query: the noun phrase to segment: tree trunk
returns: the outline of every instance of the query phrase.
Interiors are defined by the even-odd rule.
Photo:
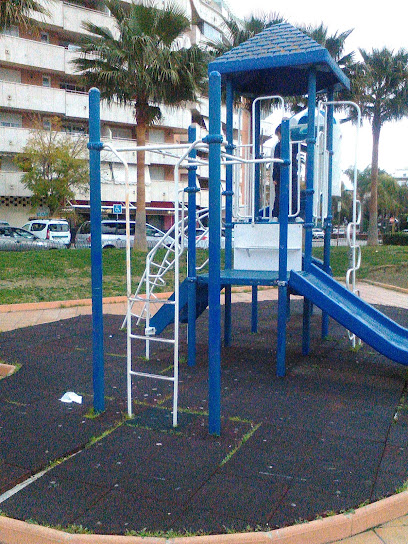
[[[367,245],[372,246],[378,245],[378,169],[379,141],[380,136],[381,126],[380,121],[374,116],[372,125],[373,143],[372,153],[371,176],[371,193],[369,205],[369,223]]]
[[[134,249],[141,251],[147,251],[146,230],[146,209],[145,186],[145,151],[137,151],[137,194],[136,213],[135,224]],[[136,126],[136,130],[137,146],[145,146],[146,142],[146,125],[142,122],[138,122]]]

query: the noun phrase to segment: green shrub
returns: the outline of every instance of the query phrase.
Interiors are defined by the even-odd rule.
[[[404,246],[408,246],[408,233],[397,233],[393,234],[387,234],[383,235],[383,245],[391,245]]]

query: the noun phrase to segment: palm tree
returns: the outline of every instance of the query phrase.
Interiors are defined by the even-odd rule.
[[[212,45],[213,54],[217,57],[246,41],[269,27],[282,22],[286,21],[278,12],[273,12],[269,14],[250,15],[251,16],[242,20],[242,21],[232,16],[228,19],[224,19],[225,33],[225,39]]]
[[[146,129],[161,118],[160,104],[177,107],[185,101],[196,100],[200,87],[206,76],[207,68],[206,53],[197,46],[186,49],[177,47],[177,39],[189,29],[190,23],[183,11],[171,3],[160,9],[151,3],[122,5],[119,0],[106,0],[106,5],[114,18],[117,32],[87,22],[82,26],[91,34],[81,42],[82,57],[74,61],[87,85],[100,87],[101,97],[109,101],[116,100],[120,103],[133,105],[136,119],[136,130],[137,146],[144,146],[146,141]],[[139,151],[137,155],[137,209],[134,248],[146,251],[145,164],[145,151]]]
[[[371,53],[360,48],[360,52],[363,60],[355,64],[351,79],[351,99],[359,104],[363,116],[371,122],[373,142],[372,152],[371,179],[369,214],[368,245],[378,245],[378,167],[380,134],[383,124],[388,121],[397,121],[408,114],[408,52],[401,48],[395,55],[392,50],[384,49],[373,49]]]
[[[331,56],[348,77],[353,64],[354,58],[354,52],[344,54],[346,40],[353,30],[351,29],[341,32],[336,31],[334,34],[329,34],[327,26],[326,27],[323,22],[316,26],[311,25],[301,26],[297,27],[320,45],[326,48]],[[307,101],[306,97],[296,96],[288,99],[288,105],[295,114],[303,110],[307,107]],[[343,98],[343,94],[341,91],[339,98]]]
[[[340,33],[337,31],[331,35],[328,34],[328,29],[322,21],[320,25],[314,26],[310,25],[299,28],[319,44],[326,48],[332,57],[334,59],[341,69],[347,71],[353,61],[354,54],[352,51],[344,56],[345,42],[346,40],[353,30],[353,28]]]
[[[0,31],[1,31],[11,26],[21,26],[32,31],[38,25],[32,21],[31,17],[35,14],[49,15],[48,10],[39,2],[35,0],[2,0],[0,3]]]

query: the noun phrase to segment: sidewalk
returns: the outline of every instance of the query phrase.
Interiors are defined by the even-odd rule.
[[[280,516],[287,515],[295,506],[307,513],[306,504],[302,506],[302,495],[296,495],[296,490],[302,490],[307,494],[314,489],[315,497],[311,496],[312,502],[317,500],[321,492],[322,501],[334,499],[330,495],[330,486],[331,470],[329,460],[340,467],[344,461],[353,462],[350,466],[355,474],[351,477],[343,472],[338,472],[349,481],[345,489],[335,487],[345,493],[349,487],[349,496],[353,497],[353,480],[361,470],[366,474],[366,478],[378,478],[376,496],[382,496],[381,489],[387,488],[387,478],[396,477],[397,468],[390,466],[392,460],[387,454],[404,450],[407,440],[405,433],[407,429],[406,422],[401,426],[393,427],[393,440],[385,448],[385,455],[379,462],[385,461],[387,466],[377,469],[377,474],[371,477],[366,470],[370,469],[370,459],[363,456],[376,451],[371,449],[371,445],[380,444],[380,428],[384,423],[384,430],[388,428],[388,414],[393,414],[393,407],[398,400],[401,384],[391,370],[384,373],[386,381],[380,383],[375,371],[375,364],[381,364],[381,359],[363,352],[359,358],[361,366],[374,363],[372,374],[361,374],[361,368],[348,367],[348,360],[341,361],[346,365],[341,372],[336,372],[336,342],[324,348],[321,353],[316,348],[316,356],[312,355],[307,363],[303,361],[292,368],[289,383],[274,381],[272,393],[282,399],[283,404],[271,407],[277,414],[267,413],[259,395],[263,395],[268,389],[261,388],[257,381],[253,382],[257,390],[251,392],[242,380],[248,372],[240,365],[230,367],[233,373],[229,378],[227,366],[226,390],[236,386],[234,376],[238,379],[241,386],[236,395],[223,392],[226,408],[231,410],[231,414],[240,413],[241,421],[231,420],[235,422],[231,428],[224,423],[225,440],[220,440],[219,444],[208,442],[205,429],[203,435],[201,430],[202,420],[197,415],[185,413],[185,427],[180,427],[181,436],[172,438],[159,430],[154,433],[151,440],[151,431],[146,432],[144,425],[164,425],[156,420],[158,410],[152,410],[152,404],[148,405],[142,393],[139,397],[144,409],[137,416],[140,426],[136,425],[135,430],[129,425],[122,425],[95,445],[57,466],[50,472],[53,476],[41,478],[21,492],[21,499],[13,502],[13,497],[0,505],[7,513],[6,504],[17,516],[22,500],[24,504],[24,516],[34,518],[42,512],[44,523],[56,524],[55,510],[52,506],[52,501],[57,500],[61,508],[69,508],[67,505],[73,502],[83,512],[79,518],[84,526],[91,525],[94,530],[99,508],[99,515],[115,512],[119,519],[120,508],[114,504],[116,500],[122,508],[131,512],[135,505],[129,499],[135,492],[130,482],[126,482],[126,463],[128,463],[128,454],[126,448],[131,445],[129,441],[136,431],[139,437],[144,436],[144,450],[138,453],[148,461],[135,477],[143,488],[147,508],[157,504],[166,503],[166,493],[170,502],[164,507],[169,510],[156,510],[157,521],[174,509],[179,517],[185,521],[201,506],[199,497],[208,499],[215,492],[214,503],[220,509],[220,496],[225,500],[231,495],[242,496],[241,513],[237,510],[236,504],[233,511],[223,508],[226,519],[251,519],[252,514],[245,502],[255,501],[261,514],[266,505],[265,497],[261,497],[259,493],[271,494],[269,498],[276,505],[281,504],[281,514],[278,509],[271,519],[279,522]],[[30,355],[33,362],[42,361],[46,353],[50,353],[50,361],[45,361],[52,369],[52,380],[63,380],[67,375],[68,381],[74,379],[73,387],[81,387],[80,372],[87,359],[90,348],[89,339],[89,321],[86,317],[92,312],[89,302],[72,301],[77,306],[67,307],[68,303],[49,305],[30,306],[25,308],[0,307],[0,331],[17,331],[0,344],[5,353],[12,353],[14,358],[27,357],[28,351],[22,343],[27,335],[30,348]],[[34,380],[29,374],[25,379],[21,371],[15,375],[19,380],[23,379],[21,391],[13,399],[13,404],[3,406],[2,413],[6,416],[0,424],[0,431],[7,420],[21,423],[28,417],[33,427],[26,445],[16,434],[16,439],[0,452],[0,477],[2,467],[7,466],[15,472],[25,470],[35,474],[43,461],[49,459],[57,459],[64,455],[64,450],[59,448],[63,446],[73,451],[82,443],[101,432],[112,424],[112,409],[117,403],[109,401],[106,420],[96,421],[84,419],[84,414],[89,406],[91,395],[85,395],[85,405],[83,409],[70,409],[69,420],[59,420],[56,416],[61,417],[65,413],[63,407],[55,405],[56,415],[48,406],[48,402],[25,400],[24,409],[20,408],[17,421],[14,408],[30,395],[35,387],[42,387],[43,380],[40,376]],[[399,544],[408,542],[408,496],[408,492],[396,496],[396,501],[387,499],[359,509],[367,513],[364,522],[360,522],[361,531],[399,515],[398,519],[384,523],[378,527],[339,541],[339,534],[354,534],[343,527],[347,523],[356,526],[358,517],[351,514],[336,516],[267,533],[254,533],[246,536],[242,534],[199,537],[198,541],[250,543],[273,542],[288,544],[304,544],[333,542],[335,537],[337,541],[349,544]],[[145,485],[150,478],[160,476],[159,470],[163,470],[163,456],[169,456],[175,462],[174,453],[185,443],[209,458],[195,459],[195,478],[191,480],[187,457],[185,461],[186,466],[178,468],[184,476],[180,481],[180,489],[171,493],[164,487],[159,478],[155,485],[160,485],[153,494]],[[110,383],[109,378],[118,375],[116,361],[123,343],[123,336],[115,332],[120,319],[108,316],[122,316],[125,312],[125,303],[124,298],[105,300],[106,327],[109,337],[108,388],[107,395],[117,395],[119,399],[124,391],[116,391],[117,382]],[[363,299],[373,304],[381,304],[408,309],[408,293],[398,293],[376,286],[361,283],[359,287]],[[283,449],[278,452],[275,460],[266,455],[265,443],[273,430],[269,422],[270,421],[284,421],[283,433],[280,439],[282,449],[286,441],[289,450]],[[239,440],[251,431],[246,422],[246,418],[255,421],[262,422],[262,427],[257,430],[246,443],[253,450],[250,457],[246,446],[242,444],[229,460],[219,467],[214,474],[209,468],[213,462],[215,467],[233,444],[239,445]],[[52,540],[45,540],[45,536],[37,540],[26,535],[20,526],[18,530],[23,531],[19,537],[9,535],[6,525],[11,521],[0,517],[0,544],[13,544],[25,542],[68,542],[68,540]],[[257,364],[259,356],[247,347],[248,337],[243,337],[235,353],[235,357],[242,355],[249,371],[255,378],[262,368]],[[116,463],[103,469],[104,479],[100,481],[90,474],[88,464],[94,470],[99,462],[125,444],[125,451],[120,452],[121,457],[119,465],[123,465],[118,475]],[[330,457],[333,453],[328,441],[329,433],[321,426],[323,421],[326,425],[332,421],[336,425],[329,432],[332,437],[336,438],[336,433],[340,433],[339,437],[346,435],[348,444],[337,461]],[[205,371],[202,376],[194,375],[191,384],[184,392],[184,400],[187,406],[198,410],[202,406],[194,404],[193,394],[202,390],[200,384],[206,382]],[[56,444],[52,446],[58,449],[49,453],[38,449],[38,444],[47,437],[42,436],[48,426],[55,429]],[[322,358],[326,358],[330,368],[323,365],[321,369],[321,380],[328,383],[316,384],[317,390],[312,389],[314,368]],[[267,460],[270,473],[273,463],[278,463],[279,469],[284,472],[278,476],[255,470],[255,466],[262,466],[262,459]],[[94,539],[89,535],[69,535],[69,542],[106,542],[103,537],[95,535]],[[233,294],[233,299],[239,308],[244,308],[239,303],[251,301],[251,292],[240,291]],[[258,301],[277,300],[277,289],[259,290]],[[301,458],[305,460],[302,472],[292,472],[300,459],[295,451],[291,451],[296,443],[301,444]],[[198,481],[201,477],[207,491],[205,495],[200,490],[193,493],[194,500],[185,502],[190,492],[187,488],[191,486],[200,489]],[[247,391],[250,412],[246,413],[236,411],[242,403],[242,390]],[[367,419],[359,419],[358,412],[363,416],[367,408],[374,421],[365,430],[360,427]],[[54,381],[47,381],[46,386],[49,399],[55,397],[58,390]],[[50,325],[34,329],[31,334],[18,333],[18,328],[47,323]],[[131,539],[127,537],[109,537],[109,542],[143,542],[140,538]],[[45,502],[50,504],[51,510],[45,515],[38,505],[39,497],[44,497]],[[347,413],[355,414],[357,427],[347,427]],[[253,394],[258,397],[259,410],[253,411],[251,399]],[[70,325],[71,331],[65,331],[63,320],[77,317]],[[265,326],[265,319],[270,320],[269,316],[260,312],[260,327]],[[72,482],[76,482],[80,493],[80,498],[73,495]],[[371,389],[364,388],[364,394],[360,391],[363,375]],[[246,479],[253,481],[252,491],[242,486]],[[289,385],[297,387],[291,395],[286,398],[286,389]],[[144,513],[150,520],[154,509],[146,512],[138,511],[141,517]],[[37,427],[40,412],[47,422]],[[289,329],[289,338],[296,337],[297,329]],[[260,345],[261,358],[265,356],[267,346]],[[355,480],[355,496],[358,497],[357,488],[364,482]],[[266,481],[273,481],[273,489],[264,488]],[[331,397],[338,386],[342,386],[336,393],[334,405]],[[124,485],[128,493],[122,497],[120,489]],[[62,424],[65,428],[65,434],[61,435],[58,429]],[[155,544],[165,544],[165,540],[155,538]],[[340,329],[333,326],[334,335],[341,334]],[[203,524],[207,521],[208,512],[203,512]],[[378,413],[372,413],[370,406],[378,407]],[[318,459],[318,465],[313,469],[312,459]],[[41,340],[42,334],[47,338],[43,348]],[[335,526],[342,527],[342,531],[332,532]],[[29,530],[40,531],[36,526],[28,526]],[[308,484],[299,479],[300,475],[308,479]],[[302,406],[302,396],[311,395],[310,399],[305,397],[305,402]],[[72,352],[79,359],[76,363],[72,358]],[[205,346],[204,342],[206,336],[204,331],[201,346]],[[296,311],[292,321],[299,321]],[[325,507],[321,506],[322,510],[330,509],[328,502]],[[159,444],[161,452],[158,456],[156,452]],[[361,500],[350,498],[346,500],[355,500],[357,505]],[[167,413],[164,402],[162,414]],[[298,408],[296,419],[292,412]],[[156,396],[161,394],[160,389],[153,394]],[[367,394],[367,405],[362,404]],[[205,402],[200,395],[198,403]],[[53,485],[57,495],[53,498]],[[32,457],[30,466],[27,455]],[[220,482],[225,489],[218,489]],[[47,510],[47,503],[40,507]],[[281,393],[276,387],[284,387]],[[191,377],[185,376],[186,384]],[[0,388],[0,404],[2,399],[2,392]],[[313,426],[308,426],[309,421],[313,421]],[[296,441],[297,431],[301,433]],[[349,357],[345,352],[341,357]],[[345,388],[352,387],[348,393]],[[315,406],[309,402],[314,399]],[[66,443],[60,445],[59,439]],[[398,460],[403,463],[404,456]],[[289,440],[289,435],[293,435],[293,439]],[[355,407],[347,405],[355,403]],[[297,516],[305,518],[305,514]],[[398,506],[393,505],[397,500]],[[320,391],[322,397],[317,396]],[[211,508],[207,503],[206,508]],[[177,521],[172,526],[177,526]]]
[[[82,315],[92,315],[91,299],[86,300],[31,304],[5,305],[0,305],[0,332],[7,331],[43,323],[49,323]],[[361,298],[370,304],[380,304],[408,309],[408,289],[403,292],[396,291],[376,285],[361,282],[357,285]],[[126,316],[126,297],[112,297],[104,299],[103,310],[105,314]],[[251,302],[251,293],[249,289],[243,290],[233,291],[233,302]],[[258,300],[277,300],[277,288],[259,290]]]

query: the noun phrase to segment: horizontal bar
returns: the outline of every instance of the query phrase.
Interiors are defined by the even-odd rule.
[[[175,343],[175,340],[161,338],[157,338],[153,336],[145,336],[139,335],[129,334],[130,338],[135,339],[146,340],[164,343],[168,343],[173,344]]]
[[[162,380],[175,382],[174,377],[170,377],[159,375],[144,373],[142,372],[130,371],[130,374],[133,375],[143,377],[152,378]]]

